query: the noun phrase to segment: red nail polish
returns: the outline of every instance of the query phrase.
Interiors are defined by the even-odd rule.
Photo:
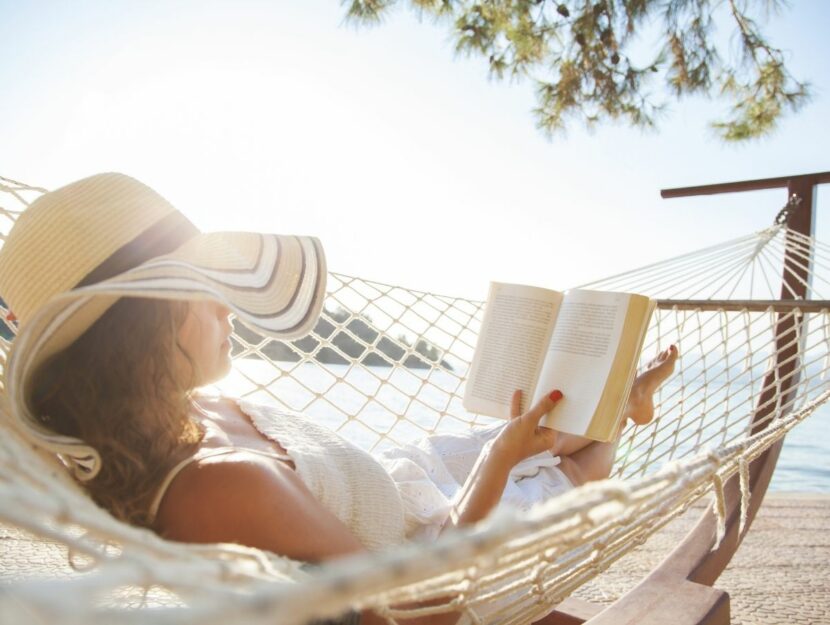
[[[558,390],[554,390],[549,396],[550,400],[555,401],[556,401],[560,400],[563,396],[562,392]]]

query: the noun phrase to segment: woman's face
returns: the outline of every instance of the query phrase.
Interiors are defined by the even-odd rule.
[[[188,303],[188,312],[184,321],[180,327],[177,335],[178,343],[189,359],[182,358],[181,367],[187,379],[194,379],[194,387],[202,386],[220,379],[229,372],[231,365],[230,353],[231,345],[229,338],[232,328],[229,318],[231,311],[221,304],[205,300]]]

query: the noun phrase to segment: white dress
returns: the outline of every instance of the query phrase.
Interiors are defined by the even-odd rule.
[[[357,447],[330,430],[296,413],[244,400],[237,400],[238,406],[263,436],[281,445],[294,465],[296,473],[319,502],[349,528],[369,550],[375,551],[391,547],[407,540],[434,541],[445,524],[466,480],[483,450],[492,443],[504,424],[457,433],[437,434],[372,455]],[[520,463],[512,470],[499,506],[523,510],[574,487],[558,466],[559,458],[543,452]],[[181,470],[191,463],[209,456],[239,451],[237,447],[202,448],[172,468],[161,484],[149,509],[153,519],[168,487]],[[255,449],[249,451],[271,455],[275,454]]]
[[[434,541],[447,519],[453,504],[483,449],[490,445],[505,424],[498,423],[485,428],[473,429],[463,433],[433,434],[413,443],[385,451],[375,456],[395,482],[403,504],[407,539]],[[512,470],[499,506],[525,510],[537,503],[552,498],[573,488],[573,484],[558,467],[560,459],[546,451],[523,461]]]
[[[431,435],[414,443],[391,449],[378,455],[377,459],[395,482],[403,505],[406,536],[411,540],[433,541],[438,535],[450,512],[452,505],[483,449],[492,443],[505,424],[499,423],[486,428],[474,429],[461,433]],[[498,507],[525,510],[538,503],[561,494],[574,487],[559,467],[560,459],[545,452],[522,461],[513,469]],[[476,604],[475,613],[480,622],[493,625],[509,619],[514,610],[535,606],[535,598],[522,585],[498,599]],[[473,622],[468,614],[464,612],[456,625],[469,625]],[[504,580],[505,586],[518,580],[514,576]]]

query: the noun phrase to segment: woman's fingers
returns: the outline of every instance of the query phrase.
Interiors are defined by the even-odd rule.
[[[548,395],[544,397],[525,414],[538,426],[538,423],[563,397],[562,391],[555,390]]]
[[[511,418],[495,440],[490,452],[493,457],[498,457],[513,467],[523,459],[539,453],[553,446],[556,440],[557,434],[553,429],[539,426],[540,419],[551,410],[562,397],[562,393],[558,390],[543,398],[527,412],[521,415],[521,405],[522,391],[518,390],[512,394],[510,408]]]
[[[521,416],[521,410],[522,390],[515,390],[512,396],[511,401],[510,415],[511,419]]]
[[[563,396],[562,391],[555,390],[548,395],[544,397],[533,407],[527,413],[528,417],[537,422],[554,407]],[[511,398],[510,415],[511,419],[522,416],[521,410],[522,394],[522,390],[515,390]]]

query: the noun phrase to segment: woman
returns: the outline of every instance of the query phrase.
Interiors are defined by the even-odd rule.
[[[373,458],[330,432],[295,415],[243,401],[195,395],[193,390],[223,377],[230,370],[230,314],[258,332],[285,339],[305,335],[317,321],[325,291],[326,262],[317,239],[241,233],[202,233],[149,187],[121,174],[98,174],[41,196],[21,215],[0,252],[0,293],[20,324],[6,370],[6,385],[15,422],[33,442],[60,455],[99,503],[124,521],[150,527],[167,538],[189,542],[235,542],[314,563],[361,551],[381,549],[410,539],[431,540],[446,528],[481,521],[500,503],[524,507],[571,487],[608,476],[617,443],[600,443],[539,427],[539,421],[563,395],[556,390],[522,415],[520,393],[514,393],[511,421],[470,435],[443,435]],[[673,346],[658,356],[635,381],[626,415],[638,424],[653,418],[652,393],[672,371],[677,354]],[[424,622],[454,623],[457,614]],[[365,612],[364,623],[378,618]]]

